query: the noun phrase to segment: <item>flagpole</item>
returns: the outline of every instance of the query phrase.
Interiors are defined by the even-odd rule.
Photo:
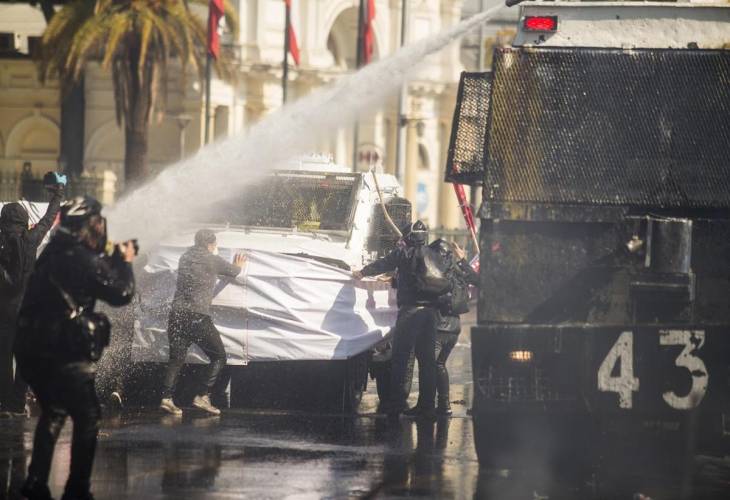
[[[395,173],[398,180],[405,189],[406,164],[406,149],[407,131],[406,127],[407,123],[406,115],[407,111],[406,106],[407,102],[408,86],[407,82],[404,82],[400,90],[398,101],[398,114],[396,122],[397,131],[396,144],[396,169]],[[407,4],[408,0],[402,0],[400,46],[403,47],[407,39],[407,14],[408,16]]]
[[[363,59],[364,37],[364,25],[366,5],[366,0],[360,0],[359,5],[357,42],[356,59],[356,70],[359,70],[362,65]],[[357,167],[359,135],[359,116],[357,116],[354,123],[353,146],[352,171],[357,171]]]
[[[282,102],[284,105],[287,101],[288,87],[288,55],[290,48],[289,36],[290,16],[290,7],[289,2],[285,0],[285,16],[284,39],[284,49],[282,67]]]
[[[210,114],[211,94],[212,56],[208,51],[206,59],[206,63],[205,76],[206,80],[205,87],[205,112],[204,135],[204,143],[208,144],[210,140]]]
[[[484,45],[485,39],[485,28],[484,30],[485,23],[481,23],[479,29],[478,35],[479,39],[478,56],[478,71],[483,72],[486,70],[485,65],[485,49]],[[477,197],[478,191],[478,183],[470,184],[470,209],[474,212],[476,212],[478,208],[478,201]],[[479,244],[476,238],[476,227],[474,223],[474,227],[471,231],[474,236],[474,252],[478,254],[479,252]],[[482,12],[486,9],[485,0],[479,0],[479,11]]]

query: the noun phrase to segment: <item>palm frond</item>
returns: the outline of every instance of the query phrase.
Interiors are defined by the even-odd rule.
[[[202,76],[206,58],[207,30],[205,19],[182,0],[74,0],[60,8],[44,32],[38,65],[39,76],[43,80],[57,73],[64,85],[78,80],[89,62],[98,61],[103,69],[111,71],[114,86],[115,108],[119,125],[129,119],[134,99],[139,95],[149,99],[149,105],[143,111],[148,120],[157,99],[162,98],[163,106],[166,101],[169,64],[170,59],[178,59],[181,65],[183,84],[188,66]],[[230,0],[224,0],[224,8],[227,25],[234,37],[238,34],[238,14]],[[222,78],[233,79],[233,64],[224,57],[215,62],[216,71]],[[208,6],[208,0],[188,0],[192,3]]]

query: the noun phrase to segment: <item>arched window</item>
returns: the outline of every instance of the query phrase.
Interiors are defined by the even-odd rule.
[[[35,158],[56,159],[60,151],[60,131],[56,123],[42,115],[34,115],[24,119],[15,125],[9,134],[6,149],[6,156],[10,158],[37,159]]]
[[[327,48],[332,56],[334,65],[344,70],[351,70],[356,68],[357,52],[358,7],[350,7],[342,11],[336,18],[328,35],[327,44]],[[377,59],[378,49],[377,38],[376,36],[373,59]]]

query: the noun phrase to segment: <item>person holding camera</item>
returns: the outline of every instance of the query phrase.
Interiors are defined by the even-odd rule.
[[[211,306],[218,277],[236,278],[240,273],[247,258],[242,254],[235,255],[231,264],[217,254],[216,234],[210,229],[200,229],[195,233],[194,244],[180,257],[176,289],[168,322],[168,334],[170,349],[169,362],[164,379],[160,410],[179,417],[183,411],[174,403],[173,398],[180,371],[184,364],[188,349],[193,344],[197,344],[210,359],[207,375],[200,385],[193,402],[193,406],[212,415],[219,415],[221,411],[210,402],[210,393],[226,363],[226,354],[220,333],[215,326],[211,314]]]
[[[25,290],[26,284],[35,264],[38,248],[53,225],[63,199],[66,176],[49,172],[44,178],[44,185],[51,195],[46,213],[33,228],[29,228],[29,214],[21,203],[11,203],[4,205],[0,214],[0,409],[12,415],[25,416],[25,395],[27,387],[20,377],[14,376],[12,347],[15,335],[18,310]]]
[[[129,241],[115,246],[107,241],[106,219],[102,216],[100,203],[91,197],[77,197],[62,205],[59,227],[42,253],[30,278],[20,311],[14,350],[21,374],[30,385],[38,400],[41,410],[35,433],[32,456],[27,479],[20,493],[31,499],[51,499],[47,484],[55,443],[67,417],[73,420],[70,473],[62,500],[92,499],[90,483],[100,417],[100,409],[95,390],[96,362],[109,341],[110,325],[106,316],[94,312],[95,302],[100,299],[114,306],[124,306],[132,300],[136,288],[131,264],[137,253],[136,241]]]

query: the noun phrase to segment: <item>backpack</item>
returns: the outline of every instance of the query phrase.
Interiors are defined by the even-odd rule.
[[[457,316],[469,312],[469,302],[470,296],[468,286],[458,275],[458,270],[452,273],[452,280],[453,286],[451,291],[446,296],[444,314],[451,316]]]
[[[0,232],[0,293],[4,295],[8,295],[15,291],[17,285],[16,281],[11,274],[13,263],[13,250],[11,244],[4,235]]]
[[[452,283],[448,275],[448,269],[437,251],[427,246],[422,246],[415,249],[413,257],[414,264],[413,268],[415,279],[415,284],[416,290],[420,293],[436,296],[440,296],[447,293],[451,290]]]

